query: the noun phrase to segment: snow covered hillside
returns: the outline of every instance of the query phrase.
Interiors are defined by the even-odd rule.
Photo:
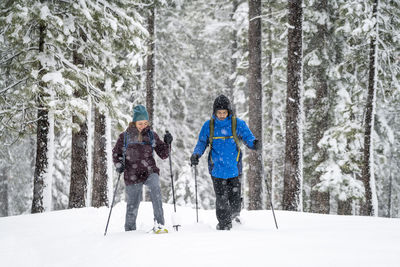
[[[125,203],[120,203],[114,208],[107,236],[103,235],[109,210],[105,208],[89,208],[51,212],[47,213],[0,218],[0,265],[6,267],[44,267],[65,266],[128,267],[155,266],[159,267],[200,266],[249,266],[305,266],[309,267],[334,266],[367,266],[400,266],[400,219],[325,215],[281,211],[276,212],[279,230],[275,228],[271,211],[242,211],[243,225],[235,225],[231,231],[215,231],[216,222],[214,211],[199,210],[199,223],[196,223],[196,211],[190,208],[176,207],[183,227],[177,232],[173,231],[171,224],[172,205],[164,205],[167,226],[170,230],[169,234],[158,235],[146,233],[152,226],[152,212],[151,203],[144,202],[140,205],[138,220],[138,231],[125,233],[123,229],[125,208]]]

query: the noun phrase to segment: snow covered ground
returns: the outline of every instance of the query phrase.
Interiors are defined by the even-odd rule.
[[[325,215],[282,211],[276,211],[279,229],[275,228],[271,211],[242,211],[243,225],[235,225],[231,231],[216,231],[215,211],[199,210],[199,223],[196,223],[196,214],[194,208],[176,207],[183,227],[178,232],[174,232],[171,225],[173,206],[164,204],[166,223],[170,230],[169,234],[158,235],[146,233],[152,226],[152,209],[150,203],[142,202],[139,210],[138,223],[138,231],[125,233],[123,230],[125,207],[124,203],[120,203],[114,208],[107,236],[103,235],[109,210],[105,208],[89,208],[59,211],[40,214],[0,218],[0,265],[6,267],[56,267],[60,266],[77,267],[122,267],[127,266],[131,267],[152,266],[162,267],[197,266],[249,266],[304,266],[311,267],[332,266],[395,267],[400,266],[400,219]]]

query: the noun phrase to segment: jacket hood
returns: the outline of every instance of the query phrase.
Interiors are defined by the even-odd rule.
[[[215,115],[217,110],[221,110],[223,109],[228,110],[229,114],[230,115],[234,114],[233,113],[230,101],[229,100],[225,95],[219,95],[215,100],[213,106],[213,114]]]

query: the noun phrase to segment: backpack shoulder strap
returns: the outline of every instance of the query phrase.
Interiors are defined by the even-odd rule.
[[[150,144],[152,148],[152,151],[154,151],[155,143],[154,139],[154,135],[153,131],[150,130],[149,132]]]
[[[129,135],[126,130],[124,133],[124,141],[123,152],[125,153],[127,149]]]
[[[240,147],[240,141],[237,135],[237,131],[236,133],[237,127],[237,120],[236,116],[232,116],[232,123],[231,128],[232,126],[232,132],[233,138],[235,142],[237,147],[238,153],[236,160],[237,161],[241,160],[240,156],[241,152]]]
[[[237,146],[239,152],[240,144],[240,142],[238,137],[237,134],[236,130],[237,126],[237,120],[236,116],[232,116],[232,132],[233,138]]]
[[[124,133],[124,139],[123,154],[123,162],[125,165],[126,153],[126,152],[128,144],[129,135],[126,130]]]
[[[211,149],[213,141],[214,133],[214,119],[215,118],[211,117],[209,126],[210,130],[209,135],[209,145]]]

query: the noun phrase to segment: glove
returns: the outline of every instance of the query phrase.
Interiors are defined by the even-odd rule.
[[[123,171],[124,173],[125,168],[125,164],[122,162],[120,162],[116,164],[116,170],[120,175]]]
[[[164,142],[169,145],[171,144],[173,140],[173,136],[168,132],[170,131],[166,131],[166,134],[164,136]]]
[[[260,148],[259,140],[255,139],[253,142],[253,149],[255,150],[259,150]]]
[[[197,154],[192,154],[191,159],[190,157],[191,166],[195,166],[198,165],[199,161],[199,155]]]

